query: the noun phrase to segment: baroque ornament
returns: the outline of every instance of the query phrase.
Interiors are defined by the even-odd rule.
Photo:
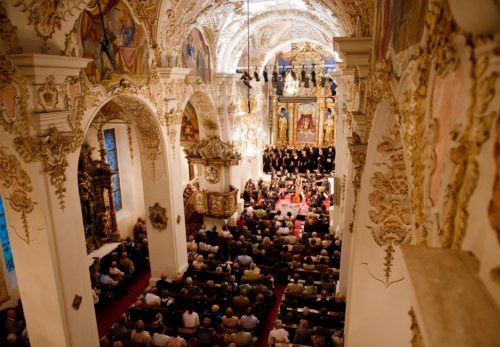
[[[368,226],[372,231],[372,236],[377,245],[384,248],[385,252],[384,265],[384,279],[374,278],[383,283],[388,287],[392,284],[402,279],[391,280],[391,275],[394,257],[395,247],[402,244],[406,244],[410,243],[412,237],[411,230],[411,220],[408,183],[407,181],[405,159],[400,135],[399,134],[399,127],[393,126],[388,135],[384,136],[377,147],[377,151],[382,155],[382,161],[378,164],[386,169],[374,173],[370,182],[373,189],[369,196],[370,205],[375,209],[369,211],[369,218],[376,226]]]
[[[7,195],[7,199],[9,202],[12,209],[21,214],[21,218],[23,229],[23,234],[19,234],[16,230],[16,235],[29,245],[31,240],[31,236],[28,221],[28,214],[32,212],[35,204],[29,196],[29,193],[32,192],[33,188],[31,180],[26,172],[22,169],[20,164],[14,155],[8,154],[6,147],[0,147],[0,180],[3,188],[10,191]]]
[[[72,15],[72,11],[79,9],[83,5],[88,1],[86,0],[63,0],[59,1],[55,0],[18,0],[15,6],[19,6],[23,12],[28,12],[28,24],[33,25],[38,36],[46,40],[51,38],[57,29],[61,29],[62,22],[64,21],[67,16]]]
[[[19,42],[17,36],[17,27],[13,25],[7,15],[5,8],[0,3],[0,51],[7,53],[20,53],[23,49],[19,46]]]
[[[153,207],[149,207],[149,218],[153,228],[161,231],[166,229],[168,224],[168,218],[166,215],[166,209],[162,207],[159,203],[155,203]]]
[[[218,183],[220,180],[220,171],[218,167],[216,166],[208,165],[210,166],[205,166],[205,177],[208,182],[214,184]]]
[[[14,139],[14,144],[17,151],[26,162],[41,161],[44,171],[48,173],[50,177],[50,182],[55,188],[55,192],[59,201],[60,208],[64,210],[65,206],[65,196],[66,190],[65,185],[66,179],[66,169],[68,166],[67,156],[74,151],[73,146],[74,138],[72,134],[69,135],[61,133],[57,128],[54,127],[49,129],[48,134],[39,138],[31,137],[18,137]]]

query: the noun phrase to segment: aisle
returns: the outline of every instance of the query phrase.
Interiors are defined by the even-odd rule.
[[[149,272],[143,272],[129,284],[127,288],[128,294],[122,296],[114,299],[113,301],[106,305],[102,306],[96,308],[96,315],[99,337],[102,337],[117,320],[121,314],[125,313],[132,303],[142,294],[149,284],[149,280],[151,276]]]
[[[268,339],[269,333],[273,328],[274,322],[276,318],[279,311],[279,307],[282,301],[282,297],[286,286],[278,283],[275,287],[275,291],[276,299],[272,307],[269,311],[267,315],[265,325],[263,326],[262,333],[258,337],[258,341],[255,347],[268,347]]]

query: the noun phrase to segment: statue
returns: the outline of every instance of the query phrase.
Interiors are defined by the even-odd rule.
[[[280,110],[280,114],[278,120],[278,137],[279,141],[286,142],[287,138],[288,122],[288,113],[284,107],[283,106]]]
[[[329,108],[327,112],[325,117],[324,130],[324,142],[327,143],[333,143],[334,139],[334,117],[331,109]]]

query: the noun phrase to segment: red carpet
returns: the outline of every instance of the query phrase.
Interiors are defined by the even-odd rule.
[[[282,299],[282,296],[285,289],[285,285],[277,284],[275,287],[275,291],[276,299],[273,305],[270,309],[267,315],[266,321],[261,333],[258,337],[258,341],[255,347],[268,347],[268,339],[269,333],[273,328],[274,322],[276,319]]]
[[[96,307],[96,316],[99,336],[102,337],[118,319],[120,315],[124,313],[135,300],[142,294],[149,284],[150,274],[149,272],[143,272],[129,284],[127,288],[128,294],[115,298],[114,300],[103,306]]]

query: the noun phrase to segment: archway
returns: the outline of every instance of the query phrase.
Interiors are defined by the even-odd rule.
[[[85,140],[79,156],[80,168],[78,174],[81,205],[81,213],[86,236],[102,241],[90,245],[103,246],[89,254],[89,266],[94,255],[111,257],[101,265],[101,271],[107,271],[110,263],[124,250],[128,251],[127,257],[134,262],[135,271],[140,269],[141,263],[137,263],[131,254],[128,247],[137,247],[138,252],[147,252],[142,260],[149,258],[152,281],[158,278],[165,272],[172,276],[181,271],[187,261],[184,247],[178,246],[185,243],[185,235],[175,231],[175,220],[181,217],[174,215],[174,203],[180,197],[174,197],[171,188],[173,179],[169,173],[167,140],[166,135],[147,100],[140,97],[129,95],[121,95],[104,101],[89,118],[85,127]],[[135,245],[120,245],[115,243],[128,237],[135,239]],[[120,270],[133,277],[130,267],[118,260]],[[141,231],[140,224],[135,225],[139,216],[145,221],[147,232]],[[89,175],[93,181],[95,190],[87,193]],[[148,271],[147,263],[143,261],[144,271]],[[111,254],[117,249],[119,254]],[[93,194],[92,201],[87,198]],[[95,214],[88,218],[89,212]],[[147,244],[143,241],[144,237],[148,240]],[[88,206],[94,206],[94,210]]]
[[[411,323],[408,313],[410,308],[409,283],[405,276],[405,271],[398,246],[411,243],[412,236],[409,188],[403,145],[398,123],[388,101],[384,101],[378,106],[368,144],[365,167],[363,172],[351,247],[351,259],[349,271],[349,281],[345,332],[350,345],[383,345],[388,344],[402,346],[408,345],[411,339],[409,327]],[[384,321],[383,325],[378,324],[376,332],[373,328],[373,320]],[[370,341],[365,340],[369,336]]]

